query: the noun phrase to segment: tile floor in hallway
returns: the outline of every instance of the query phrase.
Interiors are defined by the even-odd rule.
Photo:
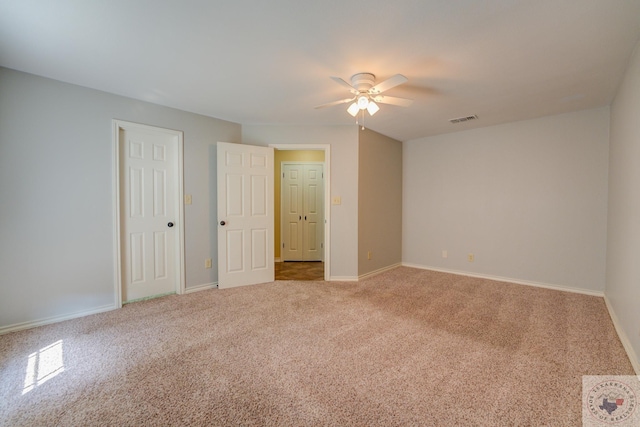
[[[290,261],[286,262],[275,262],[275,280],[307,280],[311,281],[316,280],[324,280],[324,263],[319,261],[313,262],[305,262]]]

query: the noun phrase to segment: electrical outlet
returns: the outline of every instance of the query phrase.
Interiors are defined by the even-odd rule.
[[[334,196],[332,199],[332,204],[335,205],[340,205],[341,203],[341,197],[339,196]]]
[[[448,251],[446,250],[442,250],[442,258],[448,258]]]
[[[368,251],[367,255],[367,259],[370,260],[372,259],[372,252],[370,251]]]
[[[186,195],[185,196],[185,204],[187,205],[191,205],[192,203],[192,195],[188,194]]]
[[[212,259],[210,258],[206,259],[205,260],[205,268],[208,269],[212,268]]]
[[[468,260],[469,262],[473,262],[474,260],[474,255],[473,253],[469,253],[468,256]]]

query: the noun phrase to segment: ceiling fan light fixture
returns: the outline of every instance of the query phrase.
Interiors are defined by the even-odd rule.
[[[354,102],[348,107],[347,112],[354,117],[355,117],[360,109],[358,105],[358,103]]]
[[[367,106],[367,110],[372,117],[379,109],[380,109],[378,105],[374,102],[373,101],[369,101]]]
[[[369,103],[369,101],[368,97],[364,95],[360,95],[357,100],[357,104],[359,109],[363,110],[366,109]]]
[[[411,106],[412,99],[407,99],[384,95],[382,93],[408,81],[406,77],[400,74],[397,74],[383,81],[376,84],[374,75],[370,73],[359,73],[351,76],[351,84],[338,77],[331,77],[335,82],[348,89],[351,95],[350,98],[342,99],[317,106],[316,108],[321,108],[348,103],[350,104],[346,111],[353,117],[357,117],[360,113],[364,122],[365,110],[372,116],[380,110],[379,104],[387,104],[404,107]]]

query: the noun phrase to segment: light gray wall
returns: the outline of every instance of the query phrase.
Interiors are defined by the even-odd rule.
[[[606,246],[609,108],[601,108],[414,140],[404,143],[403,152],[403,262],[427,267],[598,292],[604,291]],[[467,262],[469,252],[475,255],[475,262]],[[442,258],[442,250],[448,250],[448,258]]]
[[[105,308],[114,305],[112,173],[112,118],[184,131],[184,191],[193,196],[193,204],[185,207],[186,283],[189,288],[217,281],[216,269],[204,270],[204,258],[216,258],[215,187],[212,183],[211,165],[215,176],[215,143],[220,140],[239,143],[241,135],[240,125],[68,84],[0,67],[0,273],[0,327]]]
[[[358,272],[360,276],[400,263],[402,259],[402,143],[373,131],[367,129],[359,132],[358,207]],[[371,251],[371,259],[366,255]]]
[[[636,370],[640,375],[640,143],[640,44],[638,44],[611,108],[610,160],[609,167],[609,203],[607,253],[606,296],[622,330],[632,349]]]
[[[242,143],[247,144],[266,146],[270,144],[331,144],[331,150],[330,164],[331,170],[331,186],[330,191],[332,196],[341,196],[342,205],[331,205],[331,245],[330,276],[334,279],[357,279],[358,269],[357,252],[358,236],[358,127],[354,125],[342,126],[283,126],[261,125],[242,125]]]

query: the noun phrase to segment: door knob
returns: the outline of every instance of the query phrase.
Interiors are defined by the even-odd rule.
[[[174,223],[173,222],[169,222],[167,225],[169,226],[167,227],[173,227],[174,225]]]
[[[224,221],[220,221],[220,225],[223,226],[227,223]]]

